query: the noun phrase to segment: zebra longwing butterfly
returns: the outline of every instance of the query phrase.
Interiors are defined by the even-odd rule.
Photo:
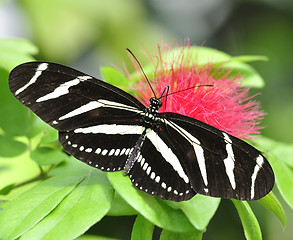
[[[66,152],[71,154],[78,159],[93,167],[110,172],[123,170],[129,177],[136,188],[160,198],[175,201],[182,201],[190,199],[197,193],[215,197],[228,198],[233,198],[241,200],[258,200],[270,192],[274,184],[274,174],[271,167],[263,155],[257,150],[245,142],[222,131],[198,120],[182,115],[170,112],[159,113],[159,109],[162,105],[161,99],[154,97],[150,98],[150,105],[147,109],[141,102],[121,89],[78,71],[68,67],[53,63],[45,62],[29,62],[20,65],[13,69],[9,76],[9,84],[11,92],[21,103],[28,107],[44,121],[59,131],[59,140]]]

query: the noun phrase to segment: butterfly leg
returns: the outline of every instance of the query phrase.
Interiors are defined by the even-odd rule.
[[[124,175],[128,175],[133,166],[135,162],[141,155],[141,148],[145,140],[146,134],[146,128],[141,135],[139,137],[134,146],[131,150],[125,163],[124,170]]]

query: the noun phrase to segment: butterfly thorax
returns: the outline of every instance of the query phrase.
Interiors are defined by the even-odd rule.
[[[145,129],[136,142],[129,154],[125,163],[124,169],[124,173],[125,175],[129,174],[136,161],[137,161],[141,154],[141,149],[143,145],[147,132],[147,128],[150,128],[155,129],[159,127],[160,121],[158,117],[157,116],[159,112],[159,108],[163,105],[160,99],[153,97],[151,98],[150,99],[150,106],[147,108],[145,108],[144,115],[142,119],[143,123],[146,128]]]
[[[151,98],[150,99],[150,105],[149,107],[145,109],[145,114],[143,120],[146,123],[152,125],[157,125],[158,117],[157,119],[158,112],[159,114],[159,109],[162,105],[162,103],[160,99],[153,97]]]

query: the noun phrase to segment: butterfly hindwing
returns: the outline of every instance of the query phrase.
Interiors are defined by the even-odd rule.
[[[28,107],[34,112],[43,120],[58,130],[71,130],[82,126],[86,126],[92,124],[98,124],[118,116],[127,118],[141,112],[145,107],[137,99],[120,89],[88,75],[68,67],[53,63],[43,62],[29,62],[18,66],[11,71],[9,78],[9,82],[10,90],[19,101]]]
[[[155,131],[148,128],[145,139],[137,159],[129,174],[130,179],[135,187],[150,194],[166,200],[179,201],[188,200],[196,194],[191,187],[190,183],[188,182],[188,178],[183,179],[178,173],[178,168],[180,163],[177,157]],[[184,174],[183,170],[182,168],[180,174]]]
[[[185,168],[189,177],[193,189],[198,193],[211,196],[225,198],[233,198],[241,200],[256,200],[266,195],[272,188],[274,184],[274,174],[269,164],[263,155],[257,150],[245,142],[209,125],[194,119],[174,113],[163,113],[159,115],[166,120],[166,124],[169,132],[177,131],[186,140],[180,139],[172,139],[179,144],[180,144],[186,154],[186,158],[182,157],[182,166],[190,166]],[[185,141],[184,145],[182,141]]]
[[[107,123],[82,127],[72,130],[63,132],[59,132],[59,140],[66,152],[71,154],[78,159],[92,166],[102,170],[111,172],[123,170],[127,158],[132,148],[144,129],[144,128],[136,123],[136,118],[121,119],[117,118],[107,122]]]

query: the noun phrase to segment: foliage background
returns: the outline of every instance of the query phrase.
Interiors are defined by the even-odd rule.
[[[293,30],[293,1],[289,0],[272,1],[268,0],[245,1],[219,0],[198,1],[186,0],[179,1],[173,0],[150,1],[136,0],[109,0],[105,1],[83,0],[52,0],[48,1],[28,0],[1,0],[0,5],[0,37],[20,37],[29,39],[37,45],[40,50],[35,58],[62,63],[76,68],[95,76],[100,77],[100,66],[113,64],[123,69],[123,62],[131,66],[124,48],[129,47],[143,63],[147,63],[148,59],[143,52],[145,48],[151,53],[155,53],[157,44],[163,40],[169,43],[189,37],[193,44],[211,47],[224,51],[232,55],[240,55],[253,54],[269,56],[270,62],[257,62],[252,64],[267,82],[265,88],[261,89],[262,94],[257,96],[267,114],[263,122],[264,127],[262,134],[275,140],[292,143],[293,137],[292,119],[293,115],[293,102],[292,93],[293,87],[292,74]],[[230,201],[222,201],[219,209],[208,227],[203,239],[243,239],[243,232],[240,221],[235,209]],[[264,239],[290,239],[293,234],[292,226],[293,222],[292,211],[287,211],[286,202],[282,203],[287,213],[287,229],[283,232],[282,226],[277,219],[257,204],[251,204],[261,225]],[[98,232],[99,234],[122,239],[129,239],[134,217],[107,217],[90,229],[90,233]]]

